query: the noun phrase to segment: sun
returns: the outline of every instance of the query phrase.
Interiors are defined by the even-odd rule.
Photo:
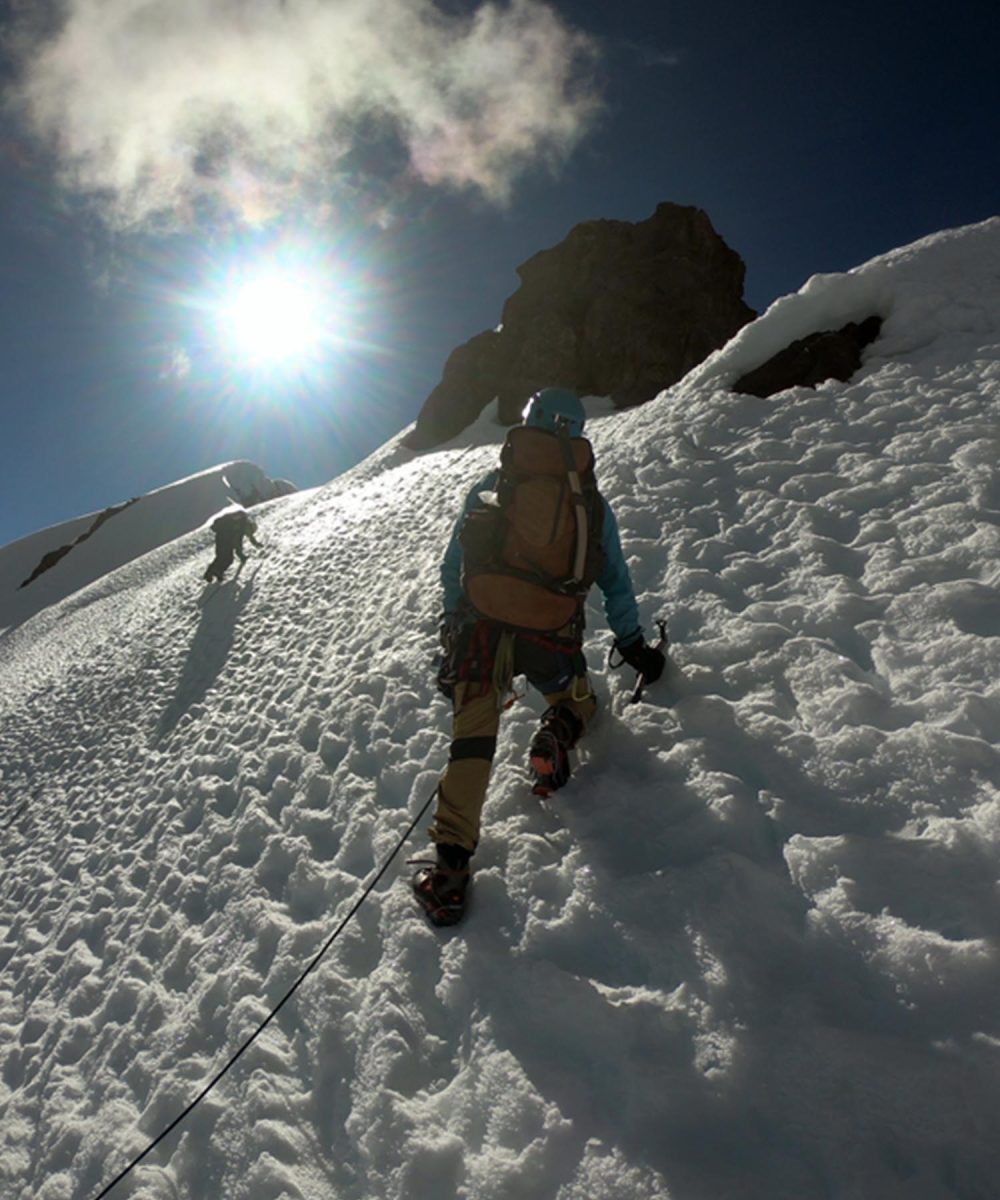
[[[330,298],[318,280],[302,272],[272,268],[261,270],[234,283],[219,305],[219,327],[227,351],[238,363],[257,368],[271,368],[302,364],[319,353],[332,332],[333,316]]]

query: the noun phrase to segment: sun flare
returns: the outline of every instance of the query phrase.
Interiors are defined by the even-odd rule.
[[[319,350],[329,333],[332,318],[329,299],[317,283],[305,276],[272,269],[242,280],[220,307],[220,323],[223,336],[230,353],[239,361],[251,366],[268,367],[299,363]]]

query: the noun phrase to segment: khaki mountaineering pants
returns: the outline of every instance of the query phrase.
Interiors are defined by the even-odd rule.
[[[475,851],[480,835],[481,815],[490,776],[506,683],[499,689],[494,678],[462,680],[456,685],[454,699],[453,736],[449,761],[439,786],[436,813],[428,834],[434,842],[456,844],[471,852]],[[505,635],[513,640],[507,651],[513,651],[512,663],[515,673],[526,675],[530,683],[539,688],[550,706],[565,705],[577,716],[585,730],[597,707],[579,648],[575,655],[557,654],[511,635]],[[547,690],[545,685],[554,682],[564,684],[557,690]]]

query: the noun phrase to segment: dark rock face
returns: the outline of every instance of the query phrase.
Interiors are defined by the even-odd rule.
[[[860,368],[863,349],[877,338],[881,329],[882,317],[872,316],[859,323],[849,323],[839,330],[818,332],[793,342],[758,368],[739,379],[732,386],[732,391],[764,397],[798,386],[814,387],[825,380],[834,379],[845,382]]]
[[[18,587],[22,588],[27,587],[46,571],[52,568],[76,546],[87,540],[94,533],[109,519],[134,504],[138,502],[139,497],[135,497],[118,505],[109,507],[98,513],[91,525],[71,543],[56,548],[45,553],[29,577],[24,580]]]
[[[478,334],[449,355],[441,380],[425,402],[408,444],[419,449],[446,441],[471,423],[495,396],[502,421],[516,423],[529,396],[543,386],[566,386],[582,394],[610,396],[618,408],[643,403],[682,377],[757,315],[742,300],[745,265],[715,232],[707,216],[698,208],[662,203],[648,220],[636,223],[598,219],[576,226],[561,244],[537,254],[517,269],[522,285],[504,304],[501,329]]]

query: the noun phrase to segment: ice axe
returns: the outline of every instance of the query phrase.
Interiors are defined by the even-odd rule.
[[[639,702],[642,698],[643,693],[646,682],[645,675],[640,672],[637,677],[636,684],[629,701],[630,704]],[[657,619],[655,623],[659,631],[660,636],[659,639],[653,648],[656,650],[663,650],[668,643],[668,638],[666,630],[666,622],[662,619]]]
[[[637,676],[636,683],[628,702],[630,704],[639,702],[642,698],[646,682],[645,675],[641,671]],[[668,638],[666,630],[666,621],[658,618],[655,623],[659,631],[660,636],[653,649],[662,650],[668,645]],[[619,662],[612,661],[614,652],[618,648],[615,642],[609,652],[608,665],[614,670],[624,665],[625,659],[621,658]]]

